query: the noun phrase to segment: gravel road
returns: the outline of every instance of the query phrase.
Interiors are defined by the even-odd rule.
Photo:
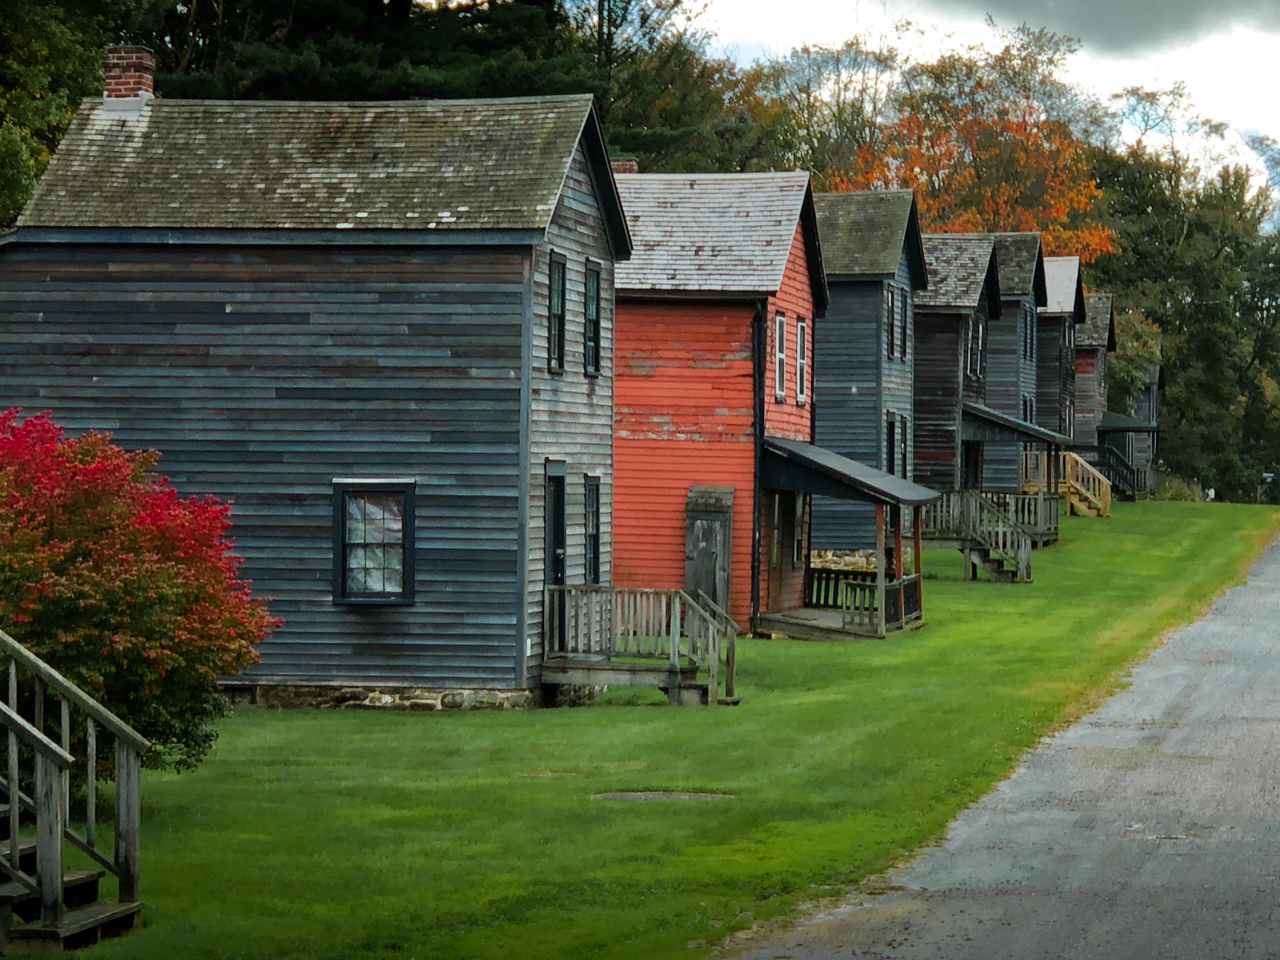
[[[1099,710],[1031,751],[1014,774],[953,822],[943,843],[887,876],[890,891],[877,896],[857,895],[834,909],[811,917],[771,941],[749,944],[739,956],[756,960],[848,958],[910,960],[1115,960],[1280,958],[1280,560],[1280,539],[1265,550],[1245,584],[1222,596],[1204,618],[1180,630],[1134,670],[1131,687],[1110,698]]]

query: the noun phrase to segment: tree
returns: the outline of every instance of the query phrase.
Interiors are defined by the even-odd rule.
[[[190,769],[208,752],[217,734],[212,724],[228,710],[216,677],[232,675],[256,660],[255,646],[277,622],[237,575],[237,560],[226,537],[229,509],[210,498],[180,498],[166,482],[148,472],[158,458],[155,453],[127,453],[96,432],[69,439],[45,414],[19,421],[19,410],[0,413],[0,620],[15,638],[154,742],[148,765]]]

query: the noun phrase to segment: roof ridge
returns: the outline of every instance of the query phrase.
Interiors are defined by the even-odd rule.
[[[239,109],[250,109],[271,107],[310,108],[362,108],[468,104],[502,104],[551,101],[576,102],[594,101],[594,96],[588,93],[576,94],[556,94],[490,98],[481,97],[469,98],[411,98],[392,100],[238,100],[191,98],[170,98],[157,97],[149,102],[152,107],[195,106],[214,106]],[[82,102],[86,105],[99,106],[102,102],[100,98],[89,97]]]

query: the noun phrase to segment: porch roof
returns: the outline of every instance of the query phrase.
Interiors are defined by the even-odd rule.
[[[1158,424],[1140,420],[1111,411],[1105,411],[1097,427],[1098,433],[1159,433]]]
[[[774,437],[765,437],[761,479],[766,488],[829,496],[841,499],[905,506],[918,506],[939,498],[939,493],[906,479],[871,467],[810,443]]]
[[[1000,442],[1005,441],[1038,441],[1069,447],[1073,442],[1070,437],[1021,420],[976,402],[964,402],[962,410],[962,439]]]

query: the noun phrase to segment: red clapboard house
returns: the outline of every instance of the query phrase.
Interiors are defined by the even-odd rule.
[[[813,330],[828,305],[809,175],[796,173],[673,175],[622,174],[616,178],[634,245],[632,259],[617,274],[614,446],[614,583],[619,586],[681,588],[695,598],[709,598],[744,626],[789,632],[768,618],[804,608],[810,497],[816,493],[860,500],[879,499],[881,481],[907,483],[812,445]]]

